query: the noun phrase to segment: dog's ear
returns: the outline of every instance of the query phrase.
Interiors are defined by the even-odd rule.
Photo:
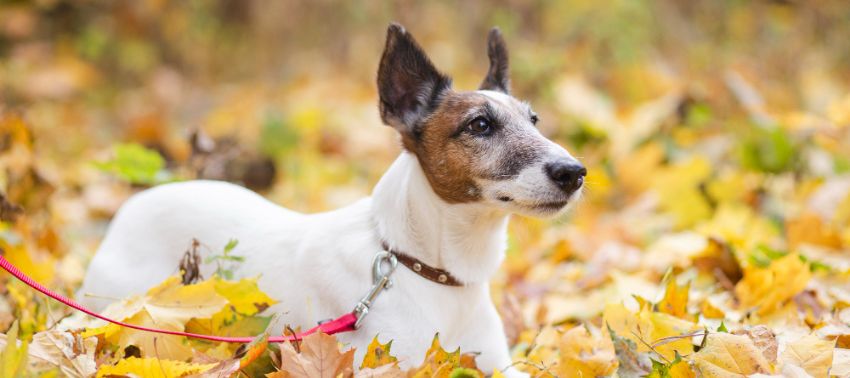
[[[416,128],[419,120],[435,109],[439,103],[441,96],[451,85],[451,79],[438,71],[421,48],[409,33],[399,24],[393,23],[388,27],[385,49],[382,56],[378,72],[379,105],[381,117],[384,123],[394,127],[403,133],[417,134]]]
[[[510,90],[509,69],[508,50],[502,35],[498,27],[494,27],[488,34],[488,53],[490,65],[487,75],[478,89],[500,91],[507,94]]]

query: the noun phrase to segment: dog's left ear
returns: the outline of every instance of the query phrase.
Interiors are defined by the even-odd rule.
[[[490,64],[487,76],[481,84],[479,89],[486,90],[500,91],[506,93],[510,93],[509,67],[508,52],[506,44],[502,35],[498,27],[494,27],[488,34],[488,53]]]
[[[400,24],[392,23],[388,28],[385,48],[378,71],[378,86],[380,101],[379,105],[381,117],[384,123],[395,128],[403,135],[417,136],[419,121],[436,108],[444,92],[451,87],[451,79],[438,71],[422,49],[409,33]]]

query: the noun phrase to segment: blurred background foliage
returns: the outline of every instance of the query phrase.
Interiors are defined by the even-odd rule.
[[[626,0],[553,0],[347,2],[329,1],[158,1],[4,1],[0,5],[0,103],[6,170],[0,181],[11,202],[28,214],[28,231],[37,236],[30,245],[31,264],[58,261],[59,283],[70,289],[77,283],[109,217],[130,193],[150,184],[197,177],[224,179],[244,184],[288,207],[308,212],[332,209],[366,195],[400,150],[394,132],[378,119],[375,77],[388,22],[398,21],[414,34],[439,68],[453,76],[458,89],[474,90],[486,71],[485,33],[499,25],[509,44],[514,95],[530,101],[541,119],[539,129],[578,156],[590,169],[586,198],[566,220],[546,221],[519,218],[513,221],[508,262],[496,285],[518,297],[521,304],[514,337],[532,322],[564,322],[596,316],[612,293],[627,297],[658,281],[669,266],[687,269],[679,257],[709,245],[686,230],[733,247],[739,264],[782,256],[806,243],[845,253],[850,244],[848,174],[850,170],[850,6],[844,1]],[[848,265],[834,255],[808,252],[840,269]],[[615,270],[641,276],[641,281],[627,280]]]

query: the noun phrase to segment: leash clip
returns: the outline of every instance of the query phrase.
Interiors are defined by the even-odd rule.
[[[369,292],[358,302],[353,311],[356,317],[356,321],[354,325],[355,329],[359,328],[362,321],[368,313],[373,301],[383,290],[392,287],[392,282],[390,276],[396,268],[397,264],[397,259],[395,255],[386,251],[381,251],[374,256],[372,267],[373,285]],[[384,263],[388,264],[389,268],[386,272],[383,271]]]

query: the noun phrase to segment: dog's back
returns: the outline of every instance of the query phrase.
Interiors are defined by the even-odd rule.
[[[231,239],[242,241],[255,239],[267,232],[264,228],[273,227],[279,238],[296,237],[307,216],[275,205],[253,192],[232,184],[213,181],[190,181],[164,185],[138,193],[124,204],[112,222],[106,236],[91,263],[83,286],[76,295],[80,301],[96,309],[101,309],[117,299],[144,292],[170,276],[179,273],[178,266],[182,256],[192,245],[194,238],[201,243],[200,249],[203,256],[220,253]],[[215,268],[215,264],[202,264],[202,275],[208,278]],[[240,246],[237,251],[246,249]]]

